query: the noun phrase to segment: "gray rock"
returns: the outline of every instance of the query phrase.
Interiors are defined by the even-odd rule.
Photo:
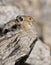
[[[29,57],[26,62],[32,65],[51,65],[51,62],[50,57],[51,59],[50,54],[50,50],[48,46],[44,44],[41,40],[38,40],[36,43],[36,44],[33,49]]]
[[[18,8],[15,6],[8,5],[6,6],[0,6],[0,24],[3,24],[7,22],[12,19],[16,18],[17,15],[19,15],[23,14],[22,10]]]

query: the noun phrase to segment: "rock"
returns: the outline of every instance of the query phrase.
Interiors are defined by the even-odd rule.
[[[8,5],[6,6],[0,6],[0,24],[3,24],[9,21],[9,20],[13,19],[18,15],[23,14],[23,11],[17,7],[15,6],[13,6],[9,5],[11,6]]]
[[[50,31],[51,27],[51,22],[46,22],[43,26],[43,39],[46,44],[51,48],[51,29]]]
[[[32,65],[50,65],[51,62],[50,57],[50,51],[49,47],[40,40],[38,40],[35,45],[29,57],[26,62]]]

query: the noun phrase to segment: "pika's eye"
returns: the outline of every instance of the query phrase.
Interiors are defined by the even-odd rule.
[[[12,26],[12,29],[16,29],[17,27],[16,23],[15,25]]]
[[[23,22],[24,18],[20,16],[17,16],[16,19],[18,21]]]
[[[19,20],[22,21],[23,21],[23,17],[19,17]]]
[[[9,32],[8,28],[7,30],[6,28],[3,33],[6,34]]]

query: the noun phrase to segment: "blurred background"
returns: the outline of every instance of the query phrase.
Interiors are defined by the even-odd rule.
[[[32,16],[37,23],[40,24],[40,28],[42,29],[42,33],[43,39],[45,43],[45,45],[42,44],[44,43],[39,42],[39,43],[35,45],[35,47],[30,55],[30,56],[26,62],[30,64],[31,65],[51,65],[51,58],[50,54],[51,40],[51,0],[0,0],[0,24],[3,24],[7,22],[12,19],[13,19],[18,15],[27,15]]]
[[[22,14],[23,16],[23,14],[33,16],[31,17],[37,18],[35,19],[42,21],[40,20],[47,21],[51,21],[51,0],[0,0],[0,17],[2,18],[0,18],[2,22],[4,21],[5,22],[9,20],[7,19],[11,19],[16,17],[14,16],[21,15]],[[4,17],[4,15],[5,15],[5,16]],[[6,19],[8,20],[5,20]]]

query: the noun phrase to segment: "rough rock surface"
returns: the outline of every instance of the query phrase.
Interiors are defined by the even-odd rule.
[[[23,11],[17,7],[16,6],[6,5],[8,6],[4,5],[6,6],[0,6],[0,24],[4,24],[5,23],[12,19],[13,19],[18,15],[24,14],[23,13]],[[1,22],[2,22],[3,23],[1,23]]]
[[[32,65],[51,65],[50,56],[50,50],[48,46],[44,44],[41,40],[38,40],[35,45],[35,46],[32,51],[29,57],[26,62],[31,64]]]

